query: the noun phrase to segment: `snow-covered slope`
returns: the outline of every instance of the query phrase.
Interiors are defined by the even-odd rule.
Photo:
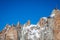
[[[37,26],[39,25],[35,25],[31,24],[30,26],[24,27],[23,28],[24,34],[29,37],[27,39],[31,40],[35,40],[35,36],[37,40],[39,37],[40,39],[40,27]]]
[[[23,27],[23,33],[25,37],[25,39],[30,40],[39,40],[44,39],[44,34],[47,33],[46,28],[46,27],[41,28],[37,25],[30,24],[32,25],[25,27]]]

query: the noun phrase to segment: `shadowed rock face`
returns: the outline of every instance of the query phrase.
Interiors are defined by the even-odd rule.
[[[60,10],[57,11],[57,9],[55,14],[56,14],[54,17],[54,34],[55,40],[60,40]]]

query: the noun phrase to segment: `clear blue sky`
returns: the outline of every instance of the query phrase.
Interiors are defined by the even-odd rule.
[[[45,16],[48,17],[51,13],[51,12],[56,6],[57,5],[58,5],[58,9],[60,9],[60,1],[58,0],[0,0],[0,31],[4,28],[6,24],[11,24],[9,25],[14,24],[16,24],[19,20],[21,24],[25,24],[23,23],[28,22],[26,21],[30,19],[32,24],[36,24],[39,20],[40,18]]]

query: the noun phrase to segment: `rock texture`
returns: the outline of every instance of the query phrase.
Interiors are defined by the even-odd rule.
[[[7,24],[5,28],[0,32],[0,40],[60,40],[60,10],[58,9],[54,9],[49,17],[42,17],[37,24],[31,24],[30,20],[26,21],[28,22],[22,25],[18,22],[17,25],[12,24],[12,25]]]

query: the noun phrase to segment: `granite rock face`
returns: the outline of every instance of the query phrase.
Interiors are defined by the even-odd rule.
[[[39,20],[37,24],[31,24],[29,19],[27,22],[28,23],[23,24],[23,25],[18,22],[17,25],[11,24],[13,25],[8,25],[7,23],[6,27],[0,32],[0,40],[60,40],[60,10],[58,9],[54,9],[49,17],[43,17]]]

